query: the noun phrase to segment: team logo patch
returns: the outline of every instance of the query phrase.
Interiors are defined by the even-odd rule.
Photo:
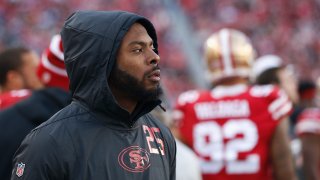
[[[128,171],[133,172],[142,172],[149,168],[151,164],[150,163],[150,154],[146,150],[141,148],[138,146],[131,146],[121,151],[118,157],[118,161],[122,168],[123,168]]]
[[[20,177],[22,176],[24,172],[25,164],[21,162],[22,163],[17,164],[16,174],[19,178]]]

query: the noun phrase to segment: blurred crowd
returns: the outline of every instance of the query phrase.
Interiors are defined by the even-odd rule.
[[[197,1],[187,0],[180,0],[180,5],[185,11],[189,19],[197,19],[191,22],[198,40],[201,42],[208,37],[211,32],[226,27],[238,29],[247,34],[252,40],[254,45],[257,50],[259,55],[264,55],[269,53],[276,54],[282,57],[285,62],[294,64],[297,71],[298,78],[303,79],[310,78],[314,79],[320,75],[319,68],[320,38],[317,33],[319,31],[320,1],[316,0],[306,0],[302,1],[298,0],[235,0],[213,1],[201,0]]]

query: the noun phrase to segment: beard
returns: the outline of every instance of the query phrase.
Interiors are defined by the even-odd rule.
[[[109,82],[116,90],[121,92],[125,97],[136,101],[140,101],[142,100],[146,101],[157,100],[162,95],[163,91],[160,85],[160,83],[157,85],[155,89],[151,89],[149,90],[145,88],[145,86],[142,81],[140,81],[136,78],[125,71],[119,69],[117,65],[115,65],[114,69],[113,69],[109,78]],[[143,79],[147,78],[148,74],[157,69],[159,69],[159,67],[155,67],[151,72],[147,72],[143,75]]]

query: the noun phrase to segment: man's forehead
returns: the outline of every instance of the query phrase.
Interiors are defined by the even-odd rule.
[[[38,54],[33,51],[28,51],[30,52],[27,52],[21,55],[22,61],[26,63],[35,62],[40,61]]]
[[[147,32],[146,28],[141,24],[139,23],[135,23],[130,27],[128,32],[132,31],[143,32]]]
[[[151,41],[151,42],[153,41],[147,32],[146,28],[142,25],[139,23],[134,23],[130,28],[124,38],[125,39],[134,39],[145,38],[142,40],[147,41]],[[148,39],[145,39],[146,38]]]

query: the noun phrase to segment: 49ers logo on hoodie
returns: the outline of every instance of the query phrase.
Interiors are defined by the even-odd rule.
[[[131,146],[121,151],[118,157],[118,161],[121,166],[122,167],[126,170],[132,172],[142,172],[149,168],[151,164],[150,163],[150,154],[146,150],[141,148],[138,146]]]

